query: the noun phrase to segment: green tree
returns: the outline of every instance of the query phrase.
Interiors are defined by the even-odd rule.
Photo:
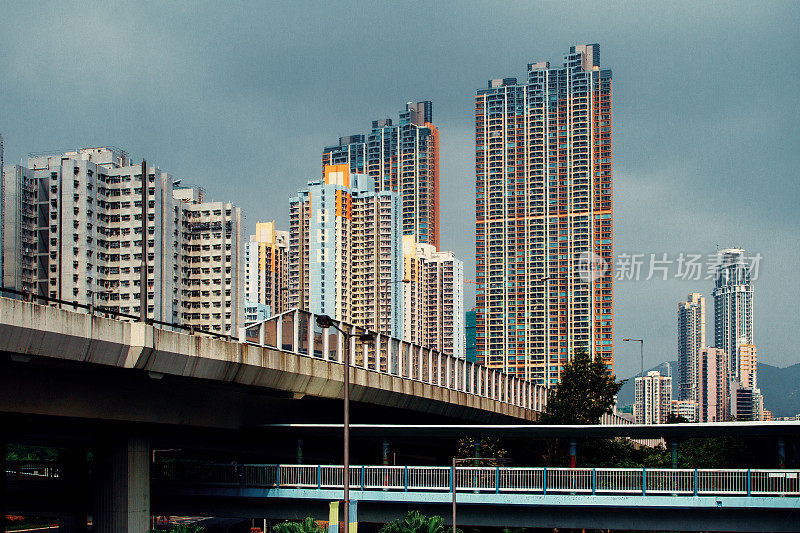
[[[418,511],[411,511],[403,518],[384,524],[379,531],[379,533],[447,533],[448,529],[445,527],[443,518],[439,516],[432,516],[430,517],[423,515]],[[459,528],[458,533],[463,533]]]
[[[321,526],[313,517],[307,517],[299,522],[286,522],[274,525],[273,530],[277,533],[326,533],[328,528]]]
[[[484,460],[474,462],[474,466],[499,466],[506,463],[504,460],[508,457],[508,452],[505,448],[501,447],[499,439],[495,437],[484,437],[477,439],[470,437],[464,437],[458,440],[458,450],[455,457],[462,458],[470,458],[477,457]]]
[[[601,359],[592,359],[584,347],[580,347],[575,350],[572,359],[562,369],[560,382],[555,392],[549,397],[545,411],[540,420],[544,424],[597,424],[602,415],[612,413],[614,398],[624,383],[616,381],[616,377],[608,372],[605,365]]]

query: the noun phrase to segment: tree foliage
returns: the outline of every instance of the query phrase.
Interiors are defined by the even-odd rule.
[[[614,375],[608,373],[604,363],[601,359],[592,360],[585,348],[580,347],[575,350],[572,360],[562,368],[560,384],[554,393],[549,397],[545,412],[541,418],[541,423],[552,424],[597,424],[602,415],[611,413],[613,409],[614,399],[624,382],[617,382]]]
[[[439,516],[427,516],[423,515],[418,511],[411,511],[403,518],[385,524],[379,531],[379,533],[447,533],[448,529],[445,526],[443,518]],[[460,529],[457,533],[463,533]]]
[[[504,462],[508,455],[508,451],[500,445],[500,440],[495,437],[484,437],[477,439],[470,437],[464,437],[458,440],[458,450],[455,457],[462,458],[470,458],[477,457],[483,459],[475,462],[474,466],[499,466],[506,463]]]
[[[299,522],[285,522],[277,524],[271,529],[277,533],[327,533],[327,528],[321,525],[312,517],[307,517]]]

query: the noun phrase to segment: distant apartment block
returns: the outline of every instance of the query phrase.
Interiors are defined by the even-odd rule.
[[[706,346],[705,327],[705,299],[700,293],[690,293],[685,301],[679,302],[678,307],[678,396],[680,400],[691,400],[695,398],[697,387],[697,380],[694,373],[700,350]]]
[[[492,79],[475,97],[476,166],[476,260],[477,282],[476,309],[476,346],[478,362],[516,376],[549,386],[559,383],[561,370],[578,347],[585,347],[592,357],[601,358],[611,372],[613,365],[613,269],[601,270],[597,264],[613,265],[612,150],[612,70],[601,68],[599,44],[571,46],[562,66],[552,68],[548,62],[530,63],[524,82],[513,78]]]
[[[414,235],[417,242],[433,245],[438,251],[439,245],[439,132],[432,119],[432,101],[407,102],[405,110],[401,111],[397,123],[388,118],[373,121],[370,134],[357,134],[339,138],[339,144],[323,148],[322,165],[347,164],[351,173],[366,173],[374,180],[375,191],[394,191],[399,195],[402,209],[402,235]]]
[[[731,417],[738,421],[755,421],[762,420],[763,416],[763,398],[759,389],[745,386],[737,382],[732,382],[730,392],[730,407]]]
[[[400,228],[401,206],[398,195],[391,191],[376,191],[373,179],[365,174],[352,174],[347,164],[325,166],[323,179],[309,182],[308,187],[290,200],[289,276],[289,306],[322,314],[401,339],[403,326],[403,270],[401,233]]]
[[[404,326],[403,339],[426,347],[433,348],[448,355],[463,358],[465,353],[464,311],[463,294],[463,263],[451,252],[438,252],[433,245],[417,243],[412,236],[407,235],[403,237],[404,261],[404,279],[408,281],[404,285]]]
[[[693,400],[673,400],[671,403],[671,414],[676,417],[682,417],[688,422],[698,422],[698,404]]]
[[[289,286],[289,232],[277,230],[274,221],[270,222],[257,222],[256,227],[256,232],[245,245],[245,300],[252,304],[256,303],[267,307],[269,316],[278,314],[288,309]]]
[[[666,422],[667,416],[671,413],[672,391],[672,377],[663,376],[657,371],[651,371],[645,376],[635,377],[635,423],[640,424],[661,424]]]
[[[473,306],[473,309],[465,313],[465,337],[466,341],[465,356],[466,360],[475,364],[476,360],[475,346],[476,322],[476,314]]]
[[[238,335],[238,328],[244,325],[243,295],[242,228],[242,214],[239,208],[230,203],[205,201],[201,192],[196,189],[175,189],[175,211],[180,222],[179,234],[181,285],[181,301],[180,320],[182,324],[233,335]]]
[[[701,350],[694,371],[697,381],[698,392],[696,400],[698,411],[698,422],[716,422],[728,420],[730,411],[729,399],[728,359],[727,354],[722,349],[706,347]]]
[[[3,285],[52,297],[136,315],[140,313],[140,273],[143,249],[147,255],[147,313],[150,318],[172,322],[189,323],[221,332],[236,331],[241,313],[239,304],[219,313],[220,321],[189,318],[185,316],[193,306],[191,292],[209,287],[209,305],[214,305],[213,292],[220,290],[220,307],[225,310],[225,293],[230,290],[232,299],[238,296],[238,225],[239,211],[228,204],[202,204],[198,191],[177,189],[172,176],[150,164],[146,173],[148,192],[147,221],[142,224],[142,173],[140,164],[133,164],[125,151],[111,147],[97,147],[61,153],[30,154],[25,166],[11,165],[3,168],[3,251],[11,259],[3,262]],[[193,227],[195,223],[209,223],[208,231]]]

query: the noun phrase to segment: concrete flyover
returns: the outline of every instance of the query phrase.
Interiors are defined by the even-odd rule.
[[[342,398],[342,365],[336,361],[253,344],[175,332],[145,324],[121,321],[2,297],[0,301],[0,351],[10,355],[12,362],[34,362],[43,376],[48,365],[66,373],[91,375],[92,367],[115,371],[116,376],[145,375],[152,379],[173,378],[173,385],[191,387],[191,382],[218,385],[219,396],[212,400],[203,394],[194,395],[192,409],[163,399],[155,410],[125,395],[126,390],[107,391],[99,380],[61,391],[58,383],[51,382],[50,397],[32,395],[22,370],[17,379],[8,375],[0,395],[0,412],[187,425],[234,429],[271,422],[268,408],[255,416],[244,391],[261,391],[276,398],[302,398],[308,396],[332,400]],[[430,416],[442,421],[505,422],[536,420],[538,412],[517,402],[523,390],[519,381],[498,375],[490,377],[497,387],[477,395],[459,389],[456,381],[438,384],[357,366],[351,370],[351,401]],[[217,401],[226,407],[224,416],[219,416]]]

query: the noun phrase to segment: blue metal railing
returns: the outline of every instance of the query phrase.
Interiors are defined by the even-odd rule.
[[[606,495],[610,494],[653,495],[683,495],[800,496],[800,470],[778,469],[683,469],[585,468],[493,467],[383,466],[350,466],[350,486],[352,490],[372,490],[440,492],[464,491],[470,492]],[[343,481],[343,467],[334,465],[238,465],[160,463],[153,465],[154,482],[220,485],[237,485],[268,488],[329,490],[341,488]]]

